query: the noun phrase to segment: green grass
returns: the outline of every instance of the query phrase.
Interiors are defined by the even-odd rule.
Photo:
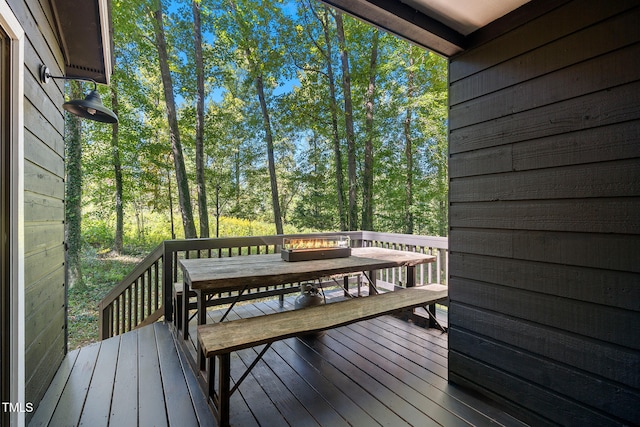
[[[113,243],[113,224],[88,214],[83,216],[82,237],[86,245],[81,258],[82,266],[83,286],[75,286],[68,291],[68,349],[72,350],[99,341],[99,318],[98,305],[102,298],[112,290],[148,253],[165,239],[170,239],[170,226],[167,218],[158,213],[146,212],[144,234],[138,236],[132,224],[125,224],[124,255],[117,255],[109,250]],[[239,236],[266,235],[275,233],[275,227],[269,223],[226,217],[221,217],[220,236]],[[299,230],[287,225],[285,233],[309,232],[314,230]]]
[[[84,286],[75,286],[68,291],[68,348],[72,350],[99,341],[99,318],[98,305],[101,299],[129,273],[142,257],[127,255],[118,255],[111,252],[98,252],[90,247],[84,251],[82,259],[82,269],[84,281]]]

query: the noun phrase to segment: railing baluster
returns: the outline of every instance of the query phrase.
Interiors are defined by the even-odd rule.
[[[158,310],[160,306],[159,302],[160,298],[160,290],[159,283],[160,282],[156,281],[155,285],[154,306],[154,311]]]
[[[114,335],[118,335],[120,333],[119,328],[119,298],[115,300],[114,300],[113,304],[114,308],[114,321],[113,325],[114,331]]]
[[[122,301],[120,305],[121,313],[121,323],[120,328],[122,332],[123,333],[127,331],[126,328],[126,291],[122,296]],[[128,291],[131,288],[127,288]]]
[[[126,332],[130,331],[132,328],[133,320],[132,316],[133,312],[133,289],[139,281],[139,278],[133,285],[132,283],[133,286],[129,288],[127,295],[127,327]]]

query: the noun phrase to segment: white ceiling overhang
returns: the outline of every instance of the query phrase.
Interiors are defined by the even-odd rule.
[[[529,0],[372,0],[322,0],[328,4],[354,16],[424,47],[448,57],[460,52],[466,48],[469,38],[488,25],[513,12],[530,2]],[[530,3],[541,2],[540,0],[532,0]],[[549,0],[541,0],[548,4]]]

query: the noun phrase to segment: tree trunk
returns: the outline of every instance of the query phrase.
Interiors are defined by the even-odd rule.
[[[220,237],[219,236],[220,228],[220,214],[221,216],[220,207],[220,202],[219,198],[220,194],[220,185],[216,185],[216,194],[215,192],[216,200],[216,238]]]
[[[377,70],[377,62],[379,33],[377,29],[374,29],[369,71],[369,79],[366,97],[366,103],[365,107],[366,111],[365,132],[367,136],[365,143],[363,182],[362,225],[361,230],[373,230],[373,142],[374,136],[373,125],[374,111],[375,85]]]
[[[162,5],[160,0],[156,2],[157,9],[153,12],[156,21],[155,30],[156,42],[159,58],[160,68],[163,85],[165,100],[170,131],[170,136],[176,174],[179,204],[182,216],[185,238],[193,238],[197,237],[195,227],[189,191],[188,182],[180,138],[172,81],[169,67],[167,50],[164,32]]]
[[[268,166],[270,178],[274,218],[276,227],[276,234],[283,234],[283,228],[277,181],[275,166],[273,139],[269,113],[264,93],[264,88],[262,76],[259,72],[255,79],[256,89],[258,93],[264,124],[266,143],[267,141]]]
[[[234,155],[234,178],[235,176],[234,184],[235,206],[235,211],[237,215],[240,211],[240,182],[241,176],[240,153],[238,148]]]
[[[344,231],[347,230],[347,226],[345,210],[344,181],[342,165],[342,156],[340,140],[338,128],[338,107],[334,75],[332,63],[332,46],[327,17],[330,8],[323,6],[325,12],[324,16],[325,20],[321,22],[323,27],[325,42],[327,49],[326,55],[327,63],[327,73],[330,95],[330,104],[332,128],[335,167],[336,185],[338,204],[338,208],[340,223],[340,230]]]
[[[350,81],[349,54],[346,45],[342,15],[342,13],[337,10],[335,17],[340,53],[342,69],[342,79],[344,96],[345,114],[345,123],[347,142],[348,185],[349,199],[349,230],[356,230],[358,226],[357,210],[356,163],[356,149],[353,119],[353,112]]]
[[[115,197],[116,219],[116,225],[113,249],[116,253],[121,253],[123,249],[123,224],[124,220],[123,199],[123,182],[122,169],[119,148],[119,131],[118,122],[113,124],[111,141],[112,147],[113,162],[115,181]],[[118,113],[118,100],[116,88],[113,84],[111,87],[112,111],[117,115]]]
[[[204,136],[204,99],[205,95],[204,80],[204,65],[202,47],[200,1],[192,0],[192,6],[194,25],[194,39],[197,83],[196,102],[196,134],[195,138],[196,158],[196,176],[199,212],[200,224],[200,238],[208,238],[210,234],[209,229],[209,219],[207,203],[205,177],[204,144],[203,140]]]
[[[413,234],[414,230],[413,205],[413,152],[411,131],[412,117],[412,106],[415,88],[414,87],[414,60],[412,54],[412,49],[409,45],[409,67],[407,81],[407,109],[404,124],[405,146],[406,173],[405,190],[405,234]]]
[[[263,73],[261,68],[261,64],[257,62],[250,47],[246,46],[244,51],[249,67],[249,71],[253,75],[255,86],[258,96],[263,118],[263,124],[265,132],[265,138],[267,145],[268,168],[269,172],[274,220],[277,234],[283,234],[283,227],[275,164],[273,137],[269,112],[264,91]],[[236,4],[232,0],[231,7],[233,10],[237,24],[245,30],[242,37],[247,39],[253,36],[247,32],[246,24],[243,19],[239,14]]]
[[[67,269],[69,287],[84,287],[80,258],[81,252],[81,214],[82,180],[81,157],[82,157],[81,118],[71,114],[66,114],[66,167],[67,171],[66,184],[65,219],[67,251]],[[83,95],[80,83],[73,81],[70,83],[72,99],[82,99]]]
[[[171,187],[171,176],[169,167],[167,167],[167,179],[168,193],[169,205],[170,217],[171,235],[171,239],[174,240],[176,239],[174,219],[173,210],[173,197]]]

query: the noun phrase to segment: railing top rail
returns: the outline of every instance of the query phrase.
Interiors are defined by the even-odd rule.
[[[402,244],[433,247],[444,249],[448,249],[448,238],[446,237],[427,236],[419,235],[407,234],[387,233],[367,231],[361,231],[362,239],[367,240],[374,240]]]
[[[100,301],[99,306],[100,310],[112,303],[117,298],[121,295],[123,291],[127,289],[131,283],[137,279],[143,274],[155,263],[163,256],[164,248],[164,244],[161,243],[142,261],[115,287]]]

